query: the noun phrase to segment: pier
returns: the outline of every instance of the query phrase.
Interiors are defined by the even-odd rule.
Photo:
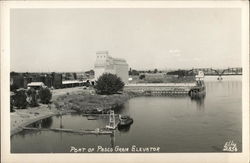
[[[109,114],[88,114],[88,116],[102,117],[109,117],[109,122],[106,128],[87,129],[68,129],[62,128],[62,114],[60,117],[60,128],[41,128],[41,121],[40,124],[39,123],[38,127],[22,127],[23,130],[28,130],[43,131],[47,131],[64,132],[70,133],[85,134],[85,135],[88,134],[102,135],[113,134],[113,129],[114,131],[117,127],[120,121],[119,120],[119,116],[118,114],[114,114],[114,111],[112,110],[111,109]]]
[[[94,130],[81,130],[83,129],[75,130],[71,129],[57,128],[43,128],[27,127],[23,127],[24,130],[28,130],[41,131],[48,131],[63,132],[70,133],[85,134],[85,135],[88,134],[103,135],[107,135],[112,134],[114,133],[110,130],[103,128],[105,129],[100,129],[98,128]]]
[[[125,92],[131,92],[142,95],[149,96],[175,96],[188,95],[192,95],[200,93],[200,92],[205,93],[204,73],[201,71],[199,71],[195,77],[196,79],[197,80],[191,83],[146,83],[130,84],[126,85],[124,89]]]
[[[176,96],[178,95],[182,96],[188,95],[189,91],[194,87],[196,86],[196,85],[195,81],[194,83],[157,83],[139,84],[134,84],[126,85],[124,89],[125,92],[132,92],[140,94],[147,96]]]

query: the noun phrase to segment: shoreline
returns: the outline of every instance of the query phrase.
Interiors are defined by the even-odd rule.
[[[26,109],[15,109],[15,112],[10,113],[10,119],[11,123],[10,128],[10,137],[22,131],[24,127],[33,123],[37,121],[57,115],[61,114],[65,114],[73,112],[79,112],[85,113],[85,111],[89,111],[89,113],[93,113],[97,108],[101,108],[105,111],[114,108],[118,107],[123,104],[130,98],[128,94],[104,95],[98,95],[93,93],[93,89],[84,89],[81,87],[76,87],[72,88],[68,88],[52,90],[52,95],[51,104],[40,104],[36,107],[29,107]],[[88,103],[82,103],[83,101],[86,102]],[[76,101],[69,101],[74,100]]]
[[[77,92],[81,91],[82,89],[78,87],[74,87],[76,88],[70,88],[62,89],[52,90],[52,97],[51,104],[39,104],[39,106],[35,107],[29,107],[25,109],[15,109],[15,112],[11,112],[10,115],[10,136],[12,136],[23,130],[23,126],[24,127],[33,123],[40,120],[51,117],[57,115],[61,114],[65,114],[77,111],[70,109],[58,109],[56,108],[54,103],[58,100],[58,97],[60,97],[66,94],[74,92],[74,93]]]
[[[13,122],[12,122],[11,127],[11,131],[10,136],[12,136],[23,130],[23,127],[27,126],[31,124],[40,120],[44,119],[57,115],[61,114],[65,114],[69,113],[76,112],[75,110],[63,110],[61,111],[56,109],[50,110],[42,108],[27,108],[29,109],[22,109],[25,111],[21,112],[23,113],[16,111],[19,116],[20,116],[18,120],[16,118],[15,120],[16,121],[15,123],[19,122],[18,125],[14,126],[13,127]],[[36,115],[31,111],[36,111],[35,113],[38,113],[38,109],[39,109],[39,112],[43,114]],[[13,118],[12,116],[11,121],[13,121],[14,121]],[[26,112],[29,111],[29,113]],[[22,117],[23,116],[25,117]]]

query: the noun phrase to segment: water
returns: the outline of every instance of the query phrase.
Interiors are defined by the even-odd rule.
[[[207,93],[205,99],[191,99],[187,97],[138,97],[130,99],[118,112],[124,114],[128,114],[134,119],[134,123],[128,128],[122,131],[116,130],[114,136],[104,135],[97,136],[93,135],[82,135],[49,131],[23,131],[18,134],[11,137],[11,151],[17,153],[31,153],[70,152],[71,147],[82,148],[94,148],[96,153],[98,145],[104,147],[111,147],[118,146],[131,149],[132,144],[138,147],[160,147],[160,152],[222,152],[225,143],[232,140],[237,146],[238,152],[242,151],[242,104],[241,91],[242,89],[241,76],[225,76],[222,81],[217,81],[217,76],[212,77],[206,77],[205,81]],[[44,120],[41,127],[52,128],[60,128],[60,121],[62,121],[63,128],[83,129],[91,129],[104,127],[107,123],[108,119],[89,120],[84,116],[74,113],[61,117],[57,116]]]

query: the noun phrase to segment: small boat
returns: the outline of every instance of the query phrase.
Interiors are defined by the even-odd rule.
[[[131,125],[133,123],[133,119],[131,117],[127,116],[119,116],[120,123],[119,121],[118,127],[123,127]]]
[[[97,120],[97,117],[95,116],[87,116],[87,119],[90,120]]]

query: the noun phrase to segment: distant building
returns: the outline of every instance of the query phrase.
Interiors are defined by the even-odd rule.
[[[27,88],[29,83],[34,82],[41,82],[48,87],[52,87],[57,89],[62,87],[62,74],[58,73],[21,73],[11,72],[10,75],[10,82],[11,90],[21,88]]]
[[[128,72],[128,65],[125,59],[116,58],[110,57],[108,51],[101,51],[96,53],[97,56],[96,61],[94,67],[95,76],[95,80],[96,80],[104,73],[110,73],[115,74],[122,79],[122,80],[126,85],[128,82],[128,77],[129,79]]]
[[[33,89],[38,90],[42,88],[46,87],[43,82],[30,82],[32,83],[28,83],[27,86],[29,88],[35,88]]]

